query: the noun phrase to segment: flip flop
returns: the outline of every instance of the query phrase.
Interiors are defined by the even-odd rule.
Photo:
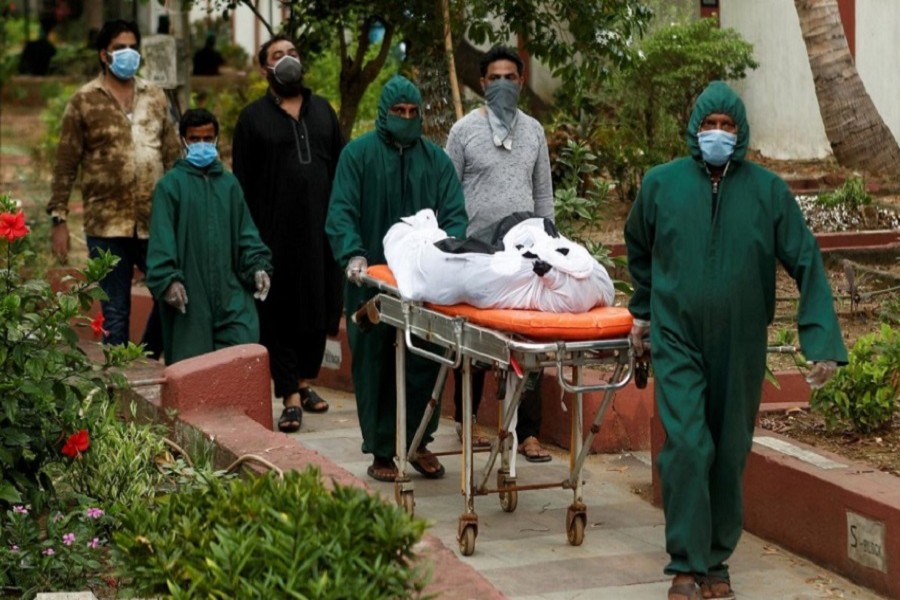
[[[277,424],[279,431],[286,433],[292,433],[297,431],[301,428],[302,420],[302,412],[300,406],[286,406],[283,410]]]
[[[322,398],[311,388],[300,388],[301,405],[304,412],[315,413],[326,413],[329,409],[329,405],[327,401]]]
[[[533,436],[528,436],[518,447],[518,452],[523,455],[528,462],[536,463],[549,462],[552,458],[550,454],[543,448],[537,438]]]
[[[438,460],[436,456],[423,447],[419,449],[416,457],[408,459],[409,464],[424,477],[428,479],[437,479],[442,478],[445,474],[445,468]],[[436,463],[438,469],[427,469],[426,465],[433,467]]]
[[[368,476],[378,481],[387,482],[395,482],[398,472],[396,467],[391,459],[383,459],[376,457],[373,462],[373,464],[368,467],[367,472]]]

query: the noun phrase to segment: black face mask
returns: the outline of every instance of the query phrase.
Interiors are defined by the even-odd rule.
[[[292,83],[282,83],[276,78],[274,73],[270,68],[267,72],[267,80],[271,89],[277,96],[285,98],[291,98],[299,96],[301,94],[303,87],[302,79]]]

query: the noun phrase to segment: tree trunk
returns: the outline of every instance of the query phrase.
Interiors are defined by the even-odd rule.
[[[794,0],[814,80],[816,93],[825,130],[836,159],[841,165],[879,175],[900,175],[900,147],[871,100],[857,71],[843,30],[837,0]]]
[[[83,7],[83,17],[86,30],[88,33],[88,40],[92,45],[97,32],[98,34],[104,22],[103,9],[103,0],[85,0]]]

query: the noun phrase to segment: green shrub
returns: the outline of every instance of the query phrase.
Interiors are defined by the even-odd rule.
[[[864,180],[860,176],[856,175],[849,178],[837,189],[833,192],[820,194],[816,199],[816,204],[830,208],[841,206],[850,209],[855,210],[872,203],[872,197],[866,192]]]
[[[570,125],[568,136],[582,140],[598,158],[615,184],[615,192],[621,201],[632,202],[645,170],[687,152],[684,135],[695,98],[710,81],[718,79],[735,80],[744,78],[747,71],[758,66],[752,55],[752,46],[733,29],[718,27],[713,18],[674,24],[657,29],[639,44],[639,59],[615,73],[593,97],[561,119],[562,123]]]
[[[387,599],[415,597],[425,584],[426,576],[412,564],[414,544],[422,537],[426,524],[363,490],[335,484],[333,491],[327,490],[317,470],[311,468],[302,473],[290,472],[281,481],[273,474],[247,479],[211,480],[206,487],[177,492],[161,499],[156,506],[137,505],[123,513],[123,525],[114,535],[116,561],[123,576],[131,578],[135,593],[179,599],[196,598],[248,598]]]
[[[867,433],[889,427],[900,400],[900,331],[883,324],[880,331],[859,338],[850,351],[849,364],[839,369],[835,376],[823,387],[813,393],[810,403],[811,408],[824,416],[827,426],[832,429],[838,426],[851,427],[856,431]]]
[[[130,343],[126,346],[103,346],[104,361],[95,364],[79,346],[75,326],[90,326],[98,336],[103,328],[102,313],[91,319],[85,315],[95,301],[105,297],[98,283],[119,259],[103,252],[75,276],[63,280],[68,289],[55,293],[46,280],[24,278],[22,266],[32,252],[28,249],[30,232],[24,222],[24,214],[8,196],[0,196],[0,376],[0,507],[10,504],[29,504],[39,511],[53,491],[53,483],[47,473],[48,466],[60,461],[67,441],[76,431],[89,429],[99,416],[84,403],[87,396],[108,397],[112,385],[124,385],[124,378],[114,372],[142,354],[142,348]]]
[[[50,173],[55,165],[56,153],[60,138],[63,117],[67,103],[78,87],[71,85],[62,86],[55,84],[42,88],[42,96],[47,98],[47,102],[40,114],[40,119],[44,126],[43,132],[37,143],[32,150],[32,159],[31,163],[38,175],[45,175]]]

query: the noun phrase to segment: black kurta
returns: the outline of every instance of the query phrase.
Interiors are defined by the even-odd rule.
[[[317,375],[323,352],[325,332],[336,334],[342,309],[342,272],[333,257],[324,229],[332,183],[338,159],[344,143],[336,115],[326,100],[303,89],[304,98],[299,120],[293,118],[279,107],[274,97],[268,94],[244,108],[236,124],[233,146],[233,170],[241,184],[248,206],[264,242],[272,250],[274,271],[271,290],[267,301],[258,304],[261,323],[261,343],[269,349],[277,396],[295,393],[297,378],[310,379]],[[279,368],[297,372],[279,376]]]

